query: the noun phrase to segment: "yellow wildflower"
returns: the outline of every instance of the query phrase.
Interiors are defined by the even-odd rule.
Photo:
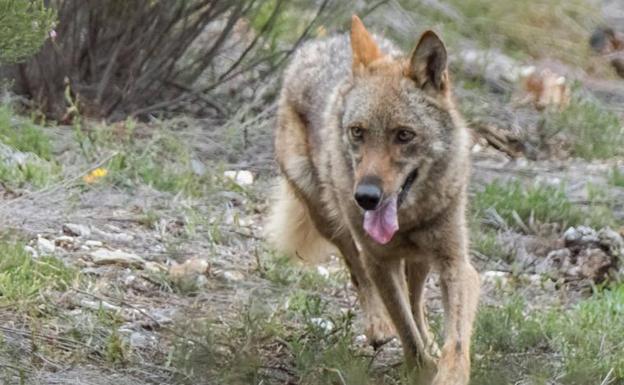
[[[88,174],[83,177],[84,182],[88,184],[91,184],[96,182],[100,179],[104,177],[108,174],[108,170],[104,168],[97,168],[93,170]]]

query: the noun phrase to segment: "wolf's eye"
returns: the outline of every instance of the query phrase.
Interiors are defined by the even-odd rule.
[[[364,129],[359,126],[353,126],[349,128],[351,137],[356,140],[362,140],[364,135]]]
[[[408,143],[414,139],[415,135],[412,131],[404,129],[399,129],[396,135],[396,141],[399,143],[403,144]]]

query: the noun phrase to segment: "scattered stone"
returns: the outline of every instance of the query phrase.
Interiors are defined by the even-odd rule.
[[[190,163],[191,168],[194,173],[199,176],[203,176],[206,172],[206,166],[199,159],[193,158]]]
[[[576,246],[599,242],[597,234],[595,230],[589,227],[585,226],[579,226],[577,227],[571,227],[566,230],[563,236],[566,247]]]
[[[37,250],[42,254],[53,254],[56,248],[53,242],[47,239],[40,236],[39,236],[37,240]]]
[[[155,309],[149,313],[150,317],[154,320],[160,325],[168,324],[173,322],[174,317],[177,313],[177,309],[172,307],[168,308]]]
[[[106,232],[96,228],[95,227],[92,231],[93,234],[100,238],[102,238],[109,242],[116,243],[129,243],[134,240],[134,236],[124,233],[112,233]]]
[[[361,335],[357,335],[354,339],[355,344],[361,346],[367,346],[368,344],[368,338],[363,334],[359,334]]]
[[[544,274],[553,278],[559,275],[560,267],[564,265],[564,261],[568,261],[572,257],[572,252],[566,248],[551,251],[546,257],[535,266],[535,272],[538,274]]]
[[[98,265],[114,264],[124,266],[142,267],[145,266],[145,260],[139,256],[135,254],[129,253],[124,252],[120,250],[110,250],[101,248],[94,251],[89,254],[95,264]]]
[[[27,246],[24,247],[24,250],[30,254],[33,258],[37,258],[39,256],[37,251],[32,247],[27,245]]]
[[[131,347],[137,349],[144,349],[155,346],[158,342],[155,336],[146,334],[148,333],[142,332],[132,331],[128,339]]]
[[[77,245],[74,238],[69,236],[62,236],[55,238],[54,243],[56,247],[58,247],[62,248],[66,250],[73,250],[77,249]]]
[[[240,186],[248,186],[253,184],[254,179],[253,175],[250,171],[244,170],[236,171],[230,170],[224,172],[224,176],[229,179],[230,179]]]
[[[124,285],[129,286],[133,284],[136,280],[137,277],[135,275],[131,274],[127,276],[123,279]]]
[[[245,277],[244,274],[238,271],[232,270],[223,270],[221,271],[215,271],[215,276],[227,282],[229,282],[233,283],[243,281]]]
[[[595,282],[602,282],[609,277],[609,272],[614,265],[612,257],[608,255],[600,248],[589,248],[581,250],[577,257],[576,265],[570,268],[566,273],[570,276],[582,279],[587,278]]]
[[[503,286],[508,284],[511,274],[507,272],[501,271],[487,271],[482,274],[482,282],[485,284],[494,284]]]
[[[91,235],[91,230],[88,226],[84,225],[69,223],[67,223],[63,225],[63,232],[68,235],[78,237],[87,237]]]
[[[156,262],[149,261],[145,263],[145,270],[152,273],[164,273],[168,271],[167,267],[161,264]]]
[[[617,232],[607,227],[602,229],[598,233],[598,237],[600,246],[606,250],[609,254],[619,259],[619,263],[623,263],[622,258],[624,255],[624,241],[621,235]]]
[[[102,247],[103,245],[104,244],[100,241],[94,240],[87,240],[84,244],[85,246],[90,247]]]
[[[328,269],[325,267],[320,265],[318,266],[317,267],[317,271],[319,275],[326,279],[328,279],[330,275],[330,273]]]
[[[181,264],[174,263],[169,269],[169,275],[174,279],[181,279],[189,277],[195,277],[199,275],[203,275],[208,273],[209,268],[209,264],[206,260],[194,257],[187,260]]]
[[[310,318],[310,322],[315,325],[321,329],[326,333],[329,333],[333,331],[335,327],[333,321],[322,318],[315,318]]]

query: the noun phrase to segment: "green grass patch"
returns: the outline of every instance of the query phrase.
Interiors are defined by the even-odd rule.
[[[56,180],[61,171],[61,167],[52,160],[52,146],[49,138],[43,129],[36,125],[29,119],[16,115],[8,105],[0,105],[0,154],[0,181],[11,188],[20,188],[27,187],[42,188]],[[10,154],[15,150],[16,156],[8,155],[7,159],[2,158],[3,147]]]
[[[608,375],[612,385],[624,383],[624,357],[621,353],[624,328],[624,286],[620,286],[595,293],[592,297],[567,310],[559,308],[548,310],[530,309],[520,297],[511,297],[503,307],[485,306],[480,309],[477,317],[473,356],[474,367],[472,384],[478,385],[508,383],[548,383],[554,379],[565,385],[577,385],[602,382]]]
[[[295,287],[306,290],[316,290],[329,287],[335,287],[344,282],[343,276],[339,274],[335,274],[327,276],[321,275],[314,266],[303,266],[297,263],[287,256],[268,253],[260,260],[260,276],[279,286],[286,286]]]
[[[7,164],[0,162],[0,181],[14,188],[22,188],[27,186],[31,186],[35,188],[42,188],[57,180],[61,167],[51,163],[39,160],[27,160],[22,164]]]
[[[584,224],[594,227],[615,226],[616,222],[606,196],[607,192],[592,185],[587,185],[587,191],[589,206],[585,208],[574,204],[567,196],[563,185],[555,186],[536,184],[525,186],[518,181],[495,181],[485,186],[483,190],[476,193],[472,200],[472,219],[477,223],[486,223],[498,228],[501,224],[492,222],[492,214],[494,210],[498,217],[504,221],[504,225],[520,231],[526,231],[531,222],[538,223],[557,223],[562,228]],[[476,246],[487,249],[494,246],[490,236],[483,235],[476,239]]]
[[[562,187],[547,186],[537,184],[526,188],[518,181],[511,181],[506,183],[499,181],[495,181],[485,186],[483,190],[477,193],[472,200],[472,206],[473,214],[478,218],[483,218],[488,210],[494,210],[505,222],[510,227],[523,230],[516,218],[520,218],[523,223],[529,223],[531,219],[544,223],[560,223],[564,226],[577,224],[582,222],[584,217],[583,212],[569,201]]]
[[[4,105],[0,105],[0,142],[1,142],[19,151],[27,153],[32,153],[45,160],[51,160],[52,154],[52,146],[50,140],[45,131],[31,121],[25,118],[17,116],[9,106]]]
[[[471,244],[471,250],[480,254],[488,258],[488,260],[494,260],[496,261],[501,260],[510,263],[513,261],[513,254],[508,251],[499,241],[497,231],[486,227],[481,227],[477,225],[471,225],[471,234],[470,238]]]
[[[426,18],[431,24],[440,26],[444,33],[446,39],[452,43],[459,36],[478,42],[485,47],[500,47],[509,55],[522,58],[529,56],[535,58],[554,58],[574,65],[585,66],[590,64],[590,52],[587,42],[588,36],[596,25],[600,25],[603,18],[592,0],[526,0],[510,2],[483,0],[450,0],[436,7],[426,2],[416,2],[403,0],[399,1],[405,9]],[[451,12],[445,12],[448,6],[452,8]],[[456,20],[455,15],[461,16]]]
[[[614,186],[620,187],[624,187],[624,172],[623,172],[616,166],[615,165],[609,173],[608,176],[609,183]]]
[[[108,173],[102,180],[124,188],[135,188],[139,185],[148,185],[159,191],[183,194],[192,197],[200,197],[226,189],[244,194],[248,193],[246,189],[223,177],[223,168],[214,164],[199,166],[198,162],[193,163],[192,144],[184,142],[166,125],[151,127],[149,133],[136,133],[136,122],[130,120],[112,126],[98,125],[86,129],[79,125],[75,126],[75,135],[84,156],[89,162],[99,158],[103,152],[118,152],[102,167]],[[86,187],[92,183],[85,183]]]
[[[61,261],[53,257],[42,256],[35,259],[25,250],[24,244],[0,241],[0,307],[6,306],[17,307],[31,302],[47,290],[67,290],[77,277],[77,272],[73,269],[64,265]]]
[[[545,115],[543,129],[547,138],[561,133],[571,143],[572,155],[587,159],[606,159],[624,154],[624,124],[616,113],[608,109],[599,101],[591,97],[582,94],[574,90],[569,106],[562,111],[550,111]]]
[[[300,293],[289,299],[287,306],[272,310],[270,306],[252,303],[243,310],[240,317],[224,325],[217,322],[200,322],[184,326],[185,334],[176,344],[172,357],[172,365],[185,375],[182,383],[205,384],[224,384],[295,383],[305,385],[364,384],[389,384],[410,383],[401,380],[409,376],[404,368],[388,368],[386,372],[380,373],[372,369],[370,364],[373,356],[362,351],[353,343],[355,332],[353,326],[354,314],[350,312],[343,313],[332,311],[327,302],[317,295]]]

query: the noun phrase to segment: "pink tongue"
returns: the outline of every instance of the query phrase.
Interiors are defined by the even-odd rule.
[[[397,196],[395,195],[385,200],[380,207],[375,210],[365,211],[364,220],[364,229],[375,241],[381,244],[385,244],[389,242],[398,229],[397,204]]]

